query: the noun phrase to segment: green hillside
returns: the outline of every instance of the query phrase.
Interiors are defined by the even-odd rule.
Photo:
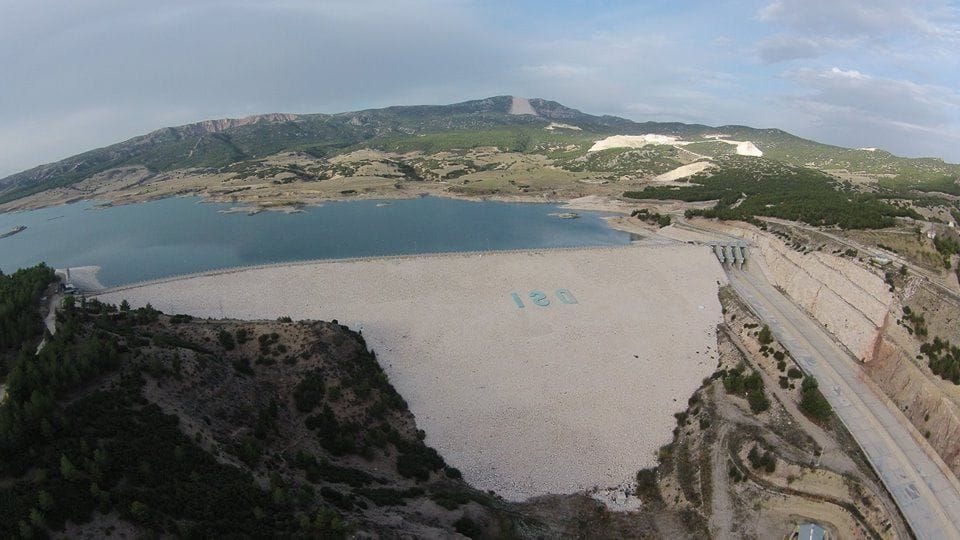
[[[402,153],[416,151],[431,153],[493,146],[501,151],[543,155],[555,161],[557,166],[570,171],[602,171],[615,175],[633,172],[659,173],[680,162],[673,147],[648,147],[643,155],[618,153],[596,156],[586,152],[595,141],[611,135],[665,134],[693,143],[682,147],[694,156],[721,157],[733,154],[733,146],[704,137],[721,133],[731,140],[751,141],[764,152],[762,159],[835,173],[842,171],[870,175],[885,189],[959,192],[960,166],[929,158],[900,158],[887,152],[842,148],[801,138],[777,129],[759,129],[743,126],[710,126],[678,123],[636,122],[618,117],[590,115],[544,99],[529,100],[537,115],[509,115],[510,95],[439,106],[402,106],[334,114],[266,115],[237,120],[217,120],[164,129],[16,174],[0,180],[0,204],[56,187],[67,186],[120,166],[145,166],[152,174],[181,169],[218,170],[239,163],[249,163],[283,151],[301,151],[321,159],[364,147]],[[580,129],[546,129],[555,122]]]

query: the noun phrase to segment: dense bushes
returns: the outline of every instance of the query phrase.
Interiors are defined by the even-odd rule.
[[[763,469],[768,473],[773,473],[776,469],[776,456],[771,450],[761,451],[758,445],[754,445],[749,452],[747,457],[753,469]]]
[[[935,336],[932,342],[922,344],[920,349],[921,353],[927,356],[930,369],[942,378],[956,384],[960,384],[960,347],[953,345],[948,341]]]
[[[35,346],[42,335],[44,326],[39,309],[40,300],[45,289],[55,278],[53,269],[41,264],[31,268],[19,270],[8,276],[0,272],[0,378],[6,373],[7,369],[3,357],[13,355],[24,345]]]
[[[770,345],[773,341],[773,337],[770,328],[765,323],[757,335],[758,340],[761,345]]]
[[[639,471],[636,476],[636,489],[635,494],[639,499],[645,503],[649,503],[663,500],[657,478],[657,469],[652,469],[643,469]]]
[[[740,395],[747,398],[749,404],[752,412],[757,413],[763,412],[769,408],[770,402],[765,394],[763,381],[759,372],[755,371],[751,371],[749,375],[744,375],[745,366],[742,363],[735,368],[725,371],[723,377],[723,383],[726,393]]]
[[[724,160],[722,167],[710,173],[703,173],[690,178],[688,187],[662,186],[648,186],[643,191],[623,193],[627,197],[642,199],[655,199],[693,201],[718,201],[713,208],[705,210],[690,210],[687,214],[724,219],[750,220],[756,216],[766,216],[799,221],[815,225],[837,225],[843,228],[881,228],[891,226],[897,216],[919,217],[915,212],[885,203],[874,195],[850,193],[839,189],[834,179],[823,173],[810,169],[790,166],[771,161],[730,157]]]
[[[260,489],[249,474],[234,467],[221,464],[180,432],[177,417],[168,415],[139,395],[143,379],[133,374],[124,376],[116,390],[96,391],[50,417],[57,435],[35,440],[29,466],[41,472],[30,480],[18,480],[0,490],[0,537],[7,538],[26,531],[40,533],[44,526],[56,531],[66,521],[83,522],[94,508],[106,513],[113,511],[148,530],[162,531],[188,537],[263,536],[295,533],[300,527],[294,516],[295,507],[275,503],[268,492]]]
[[[82,332],[77,319],[84,315],[69,307],[64,311],[64,322],[55,336],[37,356],[27,349],[21,351],[6,381],[8,397],[0,408],[0,471],[11,472],[29,465],[35,451],[35,443],[55,432],[55,401],[67,391],[116,366],[119,359],[117,340],[95,333]]]
[[[645,209],[638,209],[631,212],[631,216],[656,225],[662,228],[670,225],[672,221],[671,215],[664,215]]]
[[[221,346],[227,351],[233,350],[236,346],[236,342],[232,333],[222,329],[218,333],[218,340]]]
[[[320,414],[311,416],[306,419],[306,425],[309,429],[316,430],[321,446],[335,456],[340,456],[352,453],[357,449],[355,437],[359,430],[359,426],[351,422],[340,422],[330,407],[325,404]]]
[[[303,376],[301,380],[294,389],[293,394],[297,410],[303,413],[309,413],[322,403],[325,390],[324,380],[322,375],[319,370],[313,370]]]
[[[924,338],[928,335],[928,330],[926,324],[925,316],[921,313],[916,313],[908,306],[903,306],[903,313],[904,315],[903,320],[910,325],[904,327],[910,332],[908,333],[915,334],[919,337]]]
[[[830,418],[833,409],[819,390],[817,380],[809,376],[804,378],[801,384],[801,399],[799,407],[802,412],[810,418],[817,421],[825,421]]]
[[[427,480],[432,472],[442,469],[445,464],[443,458],[432,448],[425,445],[418,441],[414,443],[405,441],[396,441],[395,445],[399,453],[397,457],[397,470],[402,476],[422,481]]]

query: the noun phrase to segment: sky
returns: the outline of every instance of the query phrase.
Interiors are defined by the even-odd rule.
[[[393,105],[450,103],[498,95],[540,96],[592,114],[612,114],[632,119],[777,127],[807,138],[848,147],[879,147],[905,156],[934,156],[960,163],[960,1],[824,0],[639,1],[361,0],[166,0],[162,2],[133,2],[122,0],[0,0],[0,177],[164,127],[209,119],[273,112],[330,113]]]

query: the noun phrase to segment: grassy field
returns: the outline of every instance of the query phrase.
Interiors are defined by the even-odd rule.
[[[939,272],[943,269],[942,257],[937,251],[930,240],[923,235],[919,235],[913,230],[899,228],[897,229],[871,230],[853,230],[845,232],[844,235],[858,242],[868,245],[882,246],[893,251],[914,263],[931,270]]]

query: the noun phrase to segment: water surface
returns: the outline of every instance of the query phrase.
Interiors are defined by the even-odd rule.
[[[57,268],[100,265],[99,281],[107,286],[219,268],[313,259],[484,250],[621,245],[630,242],[629,234],[610,229],[603,220],[603,213],[578,211],[579,219],[561,219],[549,214],[566,211],[556,205],[484,201],[478,202],[433,197],[388,201],[364,200],[328,203],[293,214],[266,212],[255,215],[220,213],[233,205],[201,202],[197,197],[183,197],[98,209],[91,201],[25,212],[0,214],[0,233],[18,225],[26,225],[28,230],[0,240],[0,269],[7,273],[42,261]]]

